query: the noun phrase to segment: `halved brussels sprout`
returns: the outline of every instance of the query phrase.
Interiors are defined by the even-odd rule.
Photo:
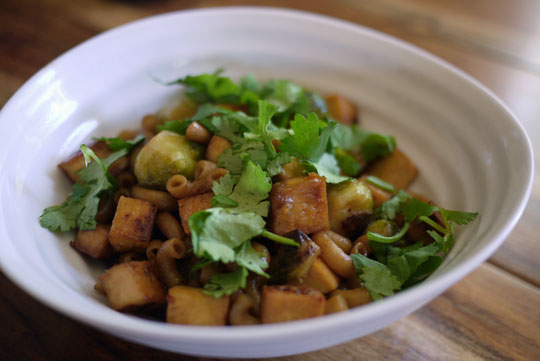
[[[176,133],[168,131],[162,131],[152,138],[137,154],[134,163],[134,172],[137,179],[141,185],[154,188],[165,189],[166,182],[172,175],[181,174],[185,176],[189,179],[193,178],[194,171],[196,163],[202,158],[203,151],[203,147],[186,139],[185,137]]]
[[[373,209],[373,200],[371,192],[367,186],[360,180],[354,179],[330,187],[328,191],[328,210],[331,230],[345,236],[353,238],[359,235],[365,227]]]

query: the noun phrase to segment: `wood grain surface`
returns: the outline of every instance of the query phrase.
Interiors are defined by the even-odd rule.
[[[530,200],[521,220],[500,249],[486,263],[435,300],[411,315],[378,332],[342,345],[311,353],[279,359],[282,360],[540,360],[540,348],[540,167],[540,0],[333,0],[276,0],[272,1],[178,0],[133,1],[94,0],[0,0],[0,107],[34,73],[63,52],[94,35],[121,24],[147,16],[164,12],[192,8],[237,5],[262,5],[295,8],[333,16],[373,28],[403,39],[437,55],[460,68],[482,82],[501,98],[518,117],[531,138],[535,155],[536,175]],[[0,360],[190,360],[201,359],[163,352],[123,341],[66,318],[30,298],[0,273]]]

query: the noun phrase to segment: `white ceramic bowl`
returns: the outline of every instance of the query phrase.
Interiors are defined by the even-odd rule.
[[[224,8],[181,12],[152,17],[114,29],[85,42],[52,62],[30,79],[5,106],[0,115],[0,230],[2,270],[25,291],[56,310],[104,331],[132,341],[171,351],[198,355],[232,357],[256,357],[286,355],[318,349],[355,338],[377,330],[421,307],[474,269],[491,255],[513,228],[521,214],[530,192],[533,170],[531,147],[522,127],[505,106],[489,91],[473,79],[438,58],[396,39],[357,25],[321,16],[288,10],[257,8]],[[152,75],[167,80],[188,74],[212,71],[222,66],[233,76],[250,72],[262,78],[288,78],[321,92],[341,92],[360,104],[365,128],[395,134],[399,145],[419,166],[420,175],[414,186],[448,208],[481,212],[480,218],[458,234],[456,245],[436,273],[420,285],[386,299],[343,313],[292,323],[243,327],[196,327],[172,325],[145,320],[111,310],[93,288],[96,277],[105,267],[100,263],[87,261],[67,244],[73,235],[56,235],[40,227],[37,219],[44,208],[64,200],[71,188],[55,166],[93,136],[110,135],[122,129],[133,127],[143,115],[154,111],[180,92],[179,88],[163,86],[152,80]]]

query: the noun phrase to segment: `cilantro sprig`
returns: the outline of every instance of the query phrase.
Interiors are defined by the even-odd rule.
[[[374,217],[381,219],[395,220],[400,213],[403,217],[404,223],[400,231],[391,237],[387,237],[371,232],[366,233],[377,261],[358,254],[351,255],[355,267],[360,278],[363,282],[374,300],[393,294],[395,291],[409,287],[424,279],[436,269],[442,262],[441,254],[447,254],[453,245],[455,226],[468,224],[477,217],[479,213],[448,210],[431,204],[426,203],[412,197],[404,191],[399,191],[395,196],[381,205],[374,213]],[[435,241],[424,247],[421,242],[408,247],[397,247],[393,245],[405,236],[412,222],[422,222],[432,227],[427,232]],[[439,212],[442,220],[442,225],[430,218],[435,212]]]
[[[107,158],[101,159],[89,148],[85,145],[81,145],[80,149],[86,161],[87,166],[76,173],[80,175],[80,181],[74,184],[72,192],[64,203],[54,206],[46,208],[40,218],[40,225],[52,231],[60,231],[65,232],[77,228],[83,230],[95,229],[97,225],[95,218],[97,213],[99,202],[101,195],[114,189],[116,185],[116,181],[107,171],[110,165],[117,160],[128,153],[127,147],[111,154]],[[92,158],[94,161],[90,162]]]

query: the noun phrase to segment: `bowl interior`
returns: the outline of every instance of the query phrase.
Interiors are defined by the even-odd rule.
[[[114,136],[119,130],[138,128],[141,117],[156,111],[181,93],[181,88],[163,86],[153,79],[171,80],[184,75],[211,72],[222,66],[233,78],[250,72],[261,79],[286,78],[320,92],[344,94],[360,105],[363,125],[368,129],[394,135],[400,148],[415,162],[421,172],[412,189],[428,195],[445,208],[480,212],[480,218],[458,234],[455,246],[443,264],[429,280],[407,292],[351,312],[350,321],[339,315],[285,325],[238,330],[224,329],[205,330],[209,342],[220,343],[223,337],[277,335],[276,330],[295,332],[297,324],[329,329],[348,322],[371,321],[347,333],[347,337],[335,337],[323,343],[293,347],[273,354],[283,354],[317,348],[372,331],[419,307],[471,270],[492,253],[516,223],[530,190],[532,161],[529,143],[523,130],[503,105],[472,80],[436,59],[414,48],[370,30],[322,17],[281,10],[243,9],[221,9],[180,13],[157,17],[125,26],[92,39],[52,62],[32,78],[3,109],[0,115],[0,134],[5,135],[0,150],[0,232],[4,251],[0,255],[2,269],[26,290],[46,303],[75,317],[120,335],[159,347],[174,349],[164,341],[160,345],[155,336],[164,329],[177,337],[196,337],[198,331],[188,327],[164,325],[127,316],[108,309],[105,301],[93,288],[97,275],[104,270],[104,264],[84,258],[68,245],[74,234],[53,234],[39,226],[38,218],[44,208],[62,202],[70,191],[70,184],[55,166],[95,136]],[[210,355],[214,353],[183,345],[182,351]],[[230,356],[255,356],[257,352],[233,351]],[[69,305],[63,304],[61,298],[70,300]]]

